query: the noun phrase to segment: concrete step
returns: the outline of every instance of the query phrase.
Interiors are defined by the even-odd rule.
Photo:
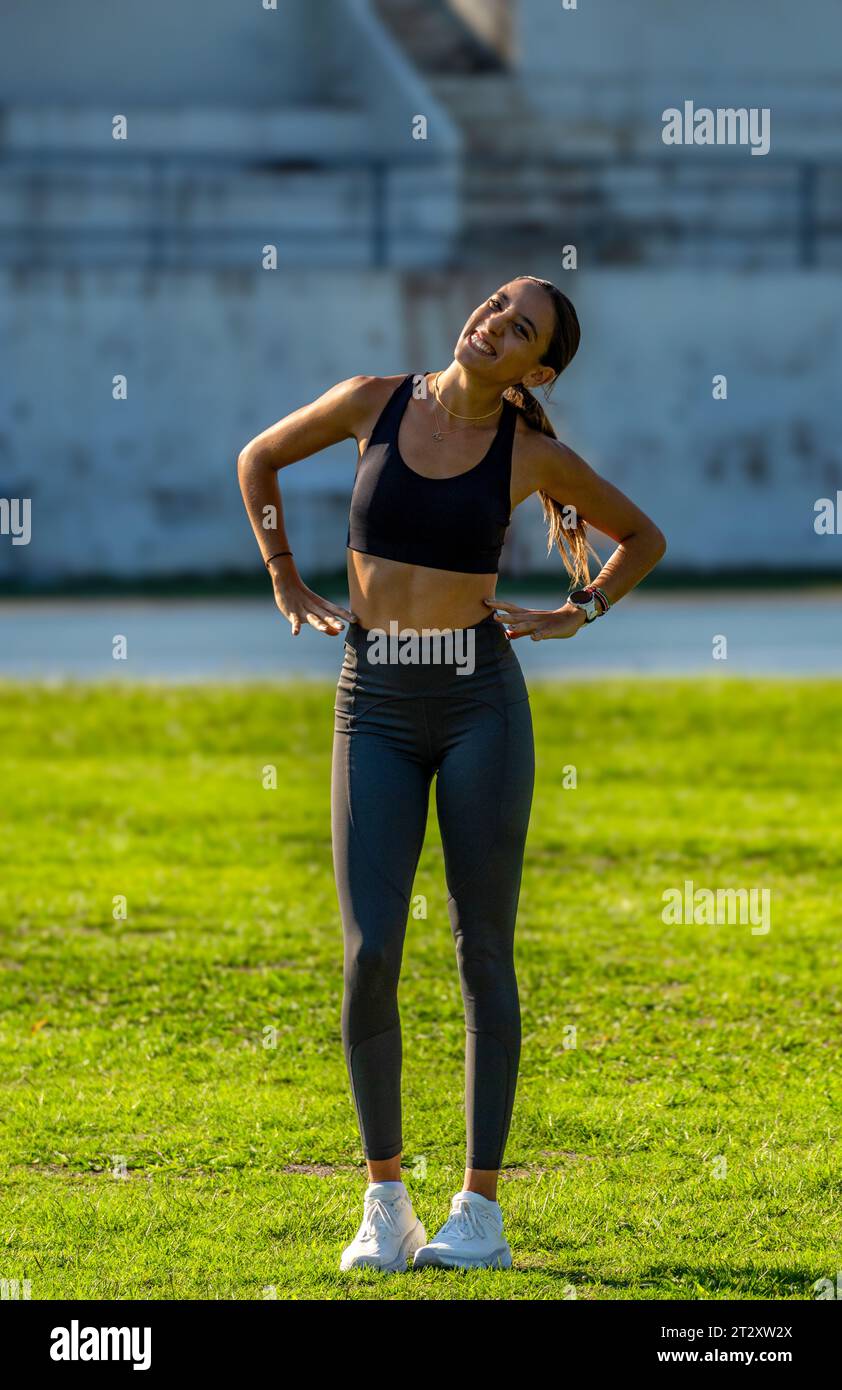
[[[391,34],[399,43],[414,66],[426,74],[468,74],[501,70],[501,60],[491,48],[478,38],[444,0],[373,0],[373,8]]]
[[[469,136],[469,148],[499,152],[500,157],[539,153],[598,155],[651,151],[653,146],[653,123],[660,130],[659,112],[634,115],[638,96],[620,80],[595,89],[593,81],[568,73],[563,87],[540,79],[526,87],[516,75],[505,71],[478,74],[468,79],[445,72],[429,76],[435,94]],[[771,102],[774,150],[819,155],[837,155],[842,127],[842,91],[822,85],[815,92],[802,84],[785,86]],[[717,101],[708,92],[706,105],[734,105],[733,98],[720,93]]]
[[[428,80],[434,94],[464,132],[468,150],[495,155],[503,159],[523,159],[526,152],[532,157],[543,148],[555,148],[558,142],[558,123],[552,126],[544,115],[530,107],[518,79],[507,72],[490,72],[476,75],[468,79],[447,74],[430,75]]]

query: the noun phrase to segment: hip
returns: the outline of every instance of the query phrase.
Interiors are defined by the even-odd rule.
[[[391,631],[364,628],[353,622],[346,633],[343,662],[336,690],[337,729],[351,730],[361,717],[377,708],[405,709],[406,719],[415,720],[424,714],[419,702],[434,701],[437,714],[446,711],[454,713],[480,705],[503,714],[509,706],[529,701],[521,665],[501,627],[491,615],[469,628]]]

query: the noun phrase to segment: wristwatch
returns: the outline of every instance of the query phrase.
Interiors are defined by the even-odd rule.
[[[585,622],[590,623],[602,614],[606,609],[591,587],[575,590],[568,594],[567,601],[582,609],[585,614]]]

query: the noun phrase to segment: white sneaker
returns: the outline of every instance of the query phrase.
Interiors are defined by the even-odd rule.
[[[409,1195],[402,1181],[400,1184],[388,1183],[370,1183],[365,1192],[363,1220],[353,1241],[343,1251],[340,1264],[341,1271],[348,1271],[354,1268],[371,1267],[386,1272],[397,1272],[405,1269],[408,1261],[426,1241],[426,1231],[414,1213]]]
[[[503,1233],[502,1216],[498,1203],[473,1192],[462,1191],[452,1198],[450,1216],[431,1242],[417,1251],[413,1263],[414,1268],[430,1265],[449,1267],[485,1267],[506,1269],[511,1267],[512,1259],[510,1248]]]

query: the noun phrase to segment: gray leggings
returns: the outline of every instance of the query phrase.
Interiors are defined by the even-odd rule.
[[[367,630],[352,622],[346,633],[344,660],[336,692],[332,777],[333,860],[344,935],[343,1045],[365,1157],[385,1160],[401,1152],[401,1033],[397,995],[403,946],[415,874],[425,833],[430,785],[435,773],[437,810],[466,1023],[465,1086],[468,1167],[493,1170],[501,1167],[514,1101],[521,1041],[520,1010],[513,955],[514,931],[534,780],[534,750],[529,696],[515,651],[491,614],[474,627],[456,630],[456,658],[437,664],[377,662]],[[471,657],[474,670],[460,675],[458,663]]]

